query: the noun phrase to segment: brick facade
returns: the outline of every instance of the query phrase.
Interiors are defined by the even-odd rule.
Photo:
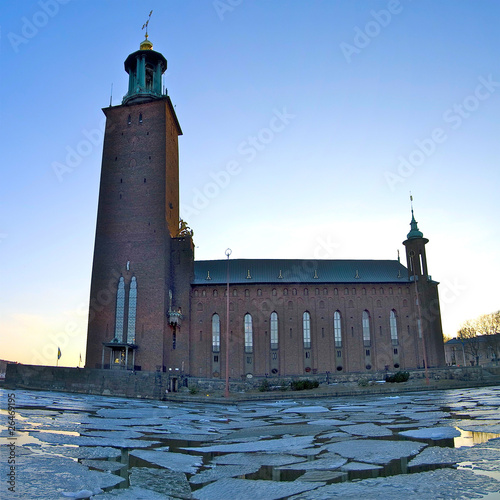
[[[107,119],[104,143],[90,301],[86,367],[165,372],[209,378],[225,377],[227,306],[225,275],[210,277],[210,267],[220,270],[225,263],[217,261],[195,261],[192,237],[189,231],[179,231],[179,176],[178,137],[182,132],[169,97],[158,93],[158,79],[167,66],[162,55],[140,45],[141,49],[127,58],[126,68],[130,75],[129,91],[122,105],[103,109]],[[427,366],[444,366],[444,356],[437,284],[428,276],[423,237],[412,218],[412,229],[406,242],[408,270],[396,261],[358,261],[365,271],[358,277],[357,261],[350,261],[349,277],[333,272],[340,264],[336,261],[321,261],[331,278],[311,274],[315,261],[302,261],[302,272],[281,277],[281,269],[270,278],[265,276],[230,276],[229,305],[229,376],[234,379],[267,375],[282,376],[420,368],[427,358]],[[265,268],[263,261],[248,261],[256,268]],[[148,87],[148,78],[156,87]],[[206,278],[196,275],[207,272]]]

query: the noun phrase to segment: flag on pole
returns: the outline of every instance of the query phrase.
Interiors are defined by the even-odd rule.
[[[60,359],[62,354],[61,355],[61,351],[59,347],[58,348],[57,357],[58,361]]]

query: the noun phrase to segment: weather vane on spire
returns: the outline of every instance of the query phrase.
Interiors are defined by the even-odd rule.
[[[411,190],[410,192],[410,195],[411,209],[413,213],[413,197],[411,193]]]
[[[149,14],[148,20],[143,24],[142,28],[143,30],[146,29],[145,37],[147,40],[148,36],[148,26],[153,10],[151,10]]]

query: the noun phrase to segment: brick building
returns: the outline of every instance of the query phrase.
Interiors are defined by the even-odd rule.
[[[428,273],[425,246],[428,241],[419,230],[412,211],[411,228],[405,241],[407,268],[397,260],[229,260],[195,261],[192,233],[179,219],[179,182],[178,137],[182,132],[169,96],[162,93],[161,80],[168,63],[146,38],[138,50],[126,58],[125,69],[129,76],[129,88],[121,105],[105,108],[106,121],[91,289],[86,364],[89,368],[166,371],[197,377],[225,378],[226,348],[229,344],[229,377],[234,378],[271,375],[280,376],[418,368],[445,365],[437,284]]]

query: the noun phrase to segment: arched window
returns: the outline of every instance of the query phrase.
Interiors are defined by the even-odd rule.
[[[311,346],[311,332],[310,317],[310,313],[306,311],[306,312],[303,313],[303,334],[304,348],[310,348]]]
[[[247,313],[244,317],[244,324],[245,346],[245,353],[249,353],[253,352],[253,334],[252,317],[251,315]]]
[[[143,121],[142,114],[141,112],[139,115],[139,122],[141,125]]]
[[[335,346],[339,348],[342,347],[342,339],[341,320],[341,316],[339,311],[335,311],[334,316],[334,334]]]
[[[212,319],[212,351],[215,352],[219,352],[220,350],[220,318],[218,314],[213,314]]]
[[[119,342],[123,342],[124,318],[125,287],[124,278],[120,277],[119,279],[117,291],[116,309],[115,332],[114,336]]]
[[[277,349],[278,347],[278,316],[276,312],[272,312],[270,318],[270,335],[271,349]]]
[[[390,325],[391,339],[392,345],[397,345],[398,343],[397,320],[396,322],[396,311],[391,309],[390,314]]]
[[[134,275],[131,280],[129,294],[128,319],[127,342],[135,344],[135,337],[136,315],[137,293],[137,281]]]
[[[370,320],[370,317],[368,311],[364,310],[362,314],[362,320],[363,338],[363,342],[365,347],[369,347],[371,344]]]

